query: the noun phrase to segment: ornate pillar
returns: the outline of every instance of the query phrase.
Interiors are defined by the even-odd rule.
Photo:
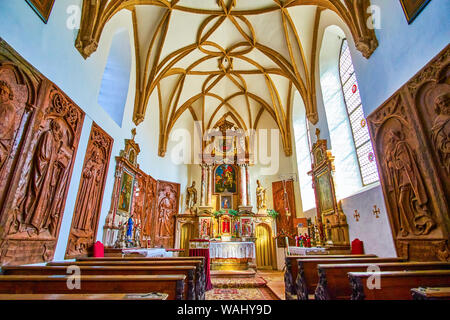
[[[212,177],[213,173],[212,172],[213,166],[212,164],[208,164],[207,167],[208,169],[207,180],[208,178],[207,183],[208,188],[207,193],[207,206],[211,207],[212,197]]]
[[[239,189],[239,207],[246,206],[247,198],[247,186],[246,181],[247,183],[245,169],[245,164],[239,164],[239,168],[240,168],[239,172],[240,176],[239,183],[240,188]]]
[[[250,207],[251,205],[251,195],[250,186],[249,175],[249,171],[248,164],[245,164],[245,176],[246,180],[247,192],[246,206]]]
[[[207,184],[206,186],[207,178],[206,164],[201,164],[201,197],[200,206],[205,206],[206,204],[206,200]]]

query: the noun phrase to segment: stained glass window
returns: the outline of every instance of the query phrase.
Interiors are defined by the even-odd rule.
[[[365,116],[363,111],[362,104],[359,92],[359,88],[353,65],[347,40],[345,38],[342,44],[339,65],[340,74],[343,93],[346,105],[350,123],[356,150],[363,185],[366,186],[379,180],[376,162]]]

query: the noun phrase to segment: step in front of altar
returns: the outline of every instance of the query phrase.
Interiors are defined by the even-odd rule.
[[[256,273],[255,269],[251,268],[250,268],[246,270],[211,270],[210,273],[211,278],[231,278],[229,277],[238,278],[250,278],[255,277]]]

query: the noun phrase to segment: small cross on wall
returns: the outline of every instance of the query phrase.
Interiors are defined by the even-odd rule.
[[[353,215],[357,222],[358,222],[360,218],[360,214],[359,214],[358,210],[354,210],[355,214],[354,212],[354,215]]]
[[[379,218],[380,210],[375,204],[374,207],[373,211],[372,211],[376,218]]]

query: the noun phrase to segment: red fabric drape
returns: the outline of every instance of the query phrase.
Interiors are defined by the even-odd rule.
[[[206,283],[206,291],[211,290],[213,287],[211,282],[210,273],[210,260],[209,249],[189,249],[189,256],[201,256],[205,257],[206,269],[205,273]]]

